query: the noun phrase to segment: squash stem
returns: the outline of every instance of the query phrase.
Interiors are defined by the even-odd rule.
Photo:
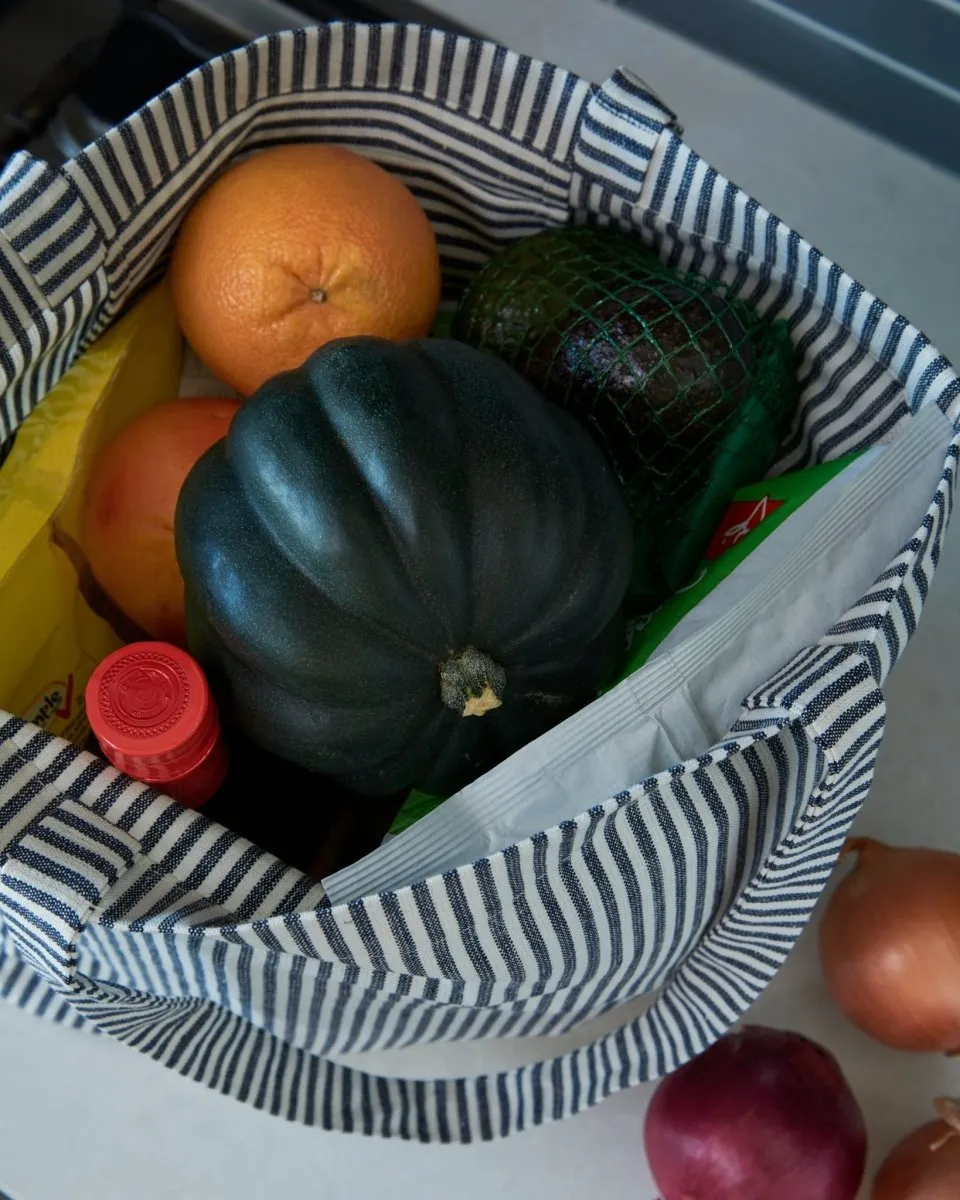
[[[487,655],[469,645],[463,650],[450,656],[439,666],[441,698],[444,704],[464,717],[482,716],[491,711],[502,706],[506,683],[506,673],[503,668]]]

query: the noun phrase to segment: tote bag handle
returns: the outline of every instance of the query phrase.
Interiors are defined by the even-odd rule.
[[[57,796],[51,784],[34,796],[38,813],[7,848],[0,876],[0,916],[18,953],[80,1014],[97,1027],[206,1085],[287,1118],[329,1129],[437,1141],[467,1142],[494,1138],[583,1111],[612,1094],[671,1071],[712,1043],[742,1015],[779,967],[808,918],[842,840],[845,823],[838,820],[837,806],[856,802],[837,774],[845,756],[844,731],[833,729],[832,711],[847,713],[853,700],[876,735],[856,752],[874,755],[882,727],[883,701],[868,664],[854,647],[842,645],[803,652],[814,656],[807,699],[792,684],[789,698],[770,691],[743,712],[752,729],[745,741],[755,740],[765,717],[765,736],[772,736],[792,721],[795,735],[821,747],[824,774],[803,812],[805,851],[814,828],[822,829],[823,847],[818,879],[806,879],[809,901],[779,923],[775,939],[763,931],[762,946],[747,946],[744,917],[770,889],[782,888],[794,867],[789,845],[761,878],[751,883],[673,973],[648,1011],[586,1045],[545,1061],[497,1073],[453,1080],[408,1080],[375,1076],[304,1051],[212,1002],[187,996],[159,997],[88,979],[77,970],[77,941],[112,887],[143,858],[138,840],[71,796]],[[725,1002],[704,1006],[697,978],[723,978]],[[829,704],[812,702],[826,676],[846,681]]]
[[[103,233],[83,195],[68,175],[25,152],[17,152],[0,169],[0,447],[67,368],[90,333],[107,290],[106,245]]]

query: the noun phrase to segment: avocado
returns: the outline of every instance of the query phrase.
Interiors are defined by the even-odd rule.
[[[450,329],[451,336],[499,355],[552,401],[590,427],[627,489],[636,526],[634,608],[645,612],[685,583],[695,569],[733,490],[762,476],[771,463],[798,401],[793,356],[786,324],[764,321],[750,305],[727,296],[722,284],[664,265],[636,233],[584,225],[555,228],[505,246],[480,269],[460,301]]]
[[[752,336],[736,307],[705,280],[669,271],[635,236],[585,226],[548,231],[506,247],[481,270],[461,301],[450,331],[454,337],[491,350],[514,366],[546,396],[591,426],[625,485],[637,484],[636,475],[651,472],[667,485],[677,470],[689,471],[692,458],[701,457],[749,392],[755,353]]]

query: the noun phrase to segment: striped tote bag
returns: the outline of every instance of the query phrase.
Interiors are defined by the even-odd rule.
[[[669,110],[625,68],[600,86],[492,44],[408,24],[335,24],[271,36],[202,66],[59,169],[18,153],[0,174],[0,443],[137,293],[161,271],[179,220],[207,182],[232,157],[278,143],[313,139],[346,143],[395,171],[415,192],[436,226],[450,299],[483,259],[505,242],[574,220],[619,224],[670,262],[725,282],[731,292],[790,324],[799,366],[803,404],[777,469],[798,468],[899,436],[922,407],[943,413],[942,475],[901,550],[848,612],[747,697],[722,741],[650,778],[624,778],[616,795],[585,795],[579,815],[476,862],[345,904],[331,904],[320,885],[239,837],[16,717],[0,713],[0,992],[15,1004],[117,1039],[190,1078],[276,1115],[323,1128],[440,1142],[495,1138],[582,1111],[617,1091],[668,1072],[706,1047],[737,1020],[777,971],[807,920],[869,786],[884,725],[883,684],[917,623],[935,570],[954,493],[960,381],[922,334],[692,152]],[[543,1061],[461,1079],[388,1078],[343,1062],[344,1055],[452,1041],[567,1034],[605,1013],[608,1031]],[[637,997],[649,998],[640,1016],[609,1016]]]

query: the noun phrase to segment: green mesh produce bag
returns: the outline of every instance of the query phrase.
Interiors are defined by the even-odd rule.
[[[650,611],[690,579],[734,490],[761,478],[772,463],[798,401],[791,343],[784,322],[764,322],[748,304],[725,298],[722,285],[665,267],[636,237],[596,227],[566,227],[513,243],[490,260],[473,280],[453,318],[452,336],[493,352],[513,366],[550,399],[590,426],[629,492],[636,528],[636,560],[630,600],[634,612]]]

